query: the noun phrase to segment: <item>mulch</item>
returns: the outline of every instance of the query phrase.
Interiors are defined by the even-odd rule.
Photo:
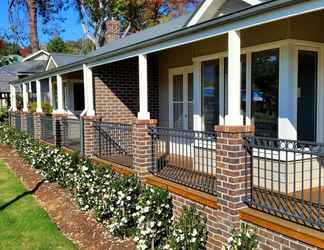
[[[89,212],[84,212],[79,209],[71,193],[54,183],[42,182],[42,177],[38,174],[36,170],[25,164],[17,154],[15,150],[3,145],[0,145],[0,157],[21,181],[28,190],[36,189],[33,195],[43,209],[47,212],[51,219],[58,227],[65,237],[71,240],[79,249],[96,250],[101,250],[105,249],[114,250],[124,249],[131,250],[136,249],[133,240],[129,239],[124,240],[111,236],[108,231],[101,224],[97,222],[93,213]]]

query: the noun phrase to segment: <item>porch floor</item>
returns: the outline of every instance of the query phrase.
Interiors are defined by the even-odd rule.
[[[289,193],[288,195],[276,192],[272,192],[269,190],[253,187],[252,196],[252,206],[258,209],[273,215],[281,217],[291,221],[318,229],[324,231],[324,188],[323,186],[319,188],[314,188],[305,190],[303,194],[301,192]],[[320,194],[320,200],[319,197],[319,192]]]
[[[131,168],[133,165],[133,159],[132,155],[118,154],[99,154],[100,155],[95,155],[99,158],[113,162],[123,166]]]
[[[178,155],[172,154],[159,158],[158,165],[158,171],[154,172],[154,175],[174,182],[192,188],[205,192],[217,195],[216,187],[217,185],[217,181],[216,174],[210,174],[202,171],[202,168],[194,170],[193,158],[180,156]]]

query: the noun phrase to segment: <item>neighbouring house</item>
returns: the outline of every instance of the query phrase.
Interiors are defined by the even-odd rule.
[[[10,83],[12,87],[19,85],[27,86],[32,81],[38,82],[38,112],[32,122],[21,122],[23,130],[35,127],[33,136],[45,140],[50,137],[52,143],[80,149],[87,156],[107,160],[118,170],[135,173],[148,184],[168,188],[172,194],[175,214],[179,214],[182,206],[195,203],[207,217],[208,233],[207,249],[221,249],[230,237],[232,228],[236,228],[242,222],[254,224],[257,229],[261,249],[324,249],[324,243],[324,77],[324,34],[321,29],[324,18],[324,0],[278,0],[270,1],[248,0],[204,0],[194,13],[174,19],[168,22],[112,42],[82,58],[62,64],[54,63],[55,56],[48,61],[47,70]],[[55,81],[52,97],[56,104],[53,116],[49,123],[51,135],[45,133],[48,129],[41,113],[41,80]],[[16,110],[16,93],[12,92],[12,111]],[[68,92],[65,82],[70,80],[74,84]],[[12,124],[16,121],[17,113],[12,113]],[[24,106],[28,106],[28,98],[24,98]]]
[[[83,58],[84,56],[78,55],[55,53],[50,53],[44,50],[41,50],[26,57],[19,62],[7,65],[0,68],[0,74],[1,80],[0,87],[9,94],[9,82],[24,78],[28,76],[61,66],[75,62]],[[74,77],[77,79],[73,79],[73,73],[71,78],[66,78],[64,82],[64,90],[66,102],[66,110],[72,109],[75,114],[81,113],[84,108],[83,99],[83,86],[80,87],[80,76]],[[47,79],[43,79],[40,81],[41,89],[41,102],[46,102],[55,108],[55,98],[51,98],[55,95],[56,86],[55,77],[52,82]],[[26,86],[26,91],[28,95],[29,104],[37,100],[36,94],[37,90],[37,81],[30,81]],[[15,88],[21,104],[18,108],[22,110],[22,98],[23,87],[20,85],[16,85]],[[82,97],[74,102],[74,91],[76,91],[76,96]]]

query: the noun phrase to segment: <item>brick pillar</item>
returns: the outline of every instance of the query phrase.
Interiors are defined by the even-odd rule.
[[[152,167],[153,162],[152,161],[152,150],[151,137],[149,134],[149,128],[157,126],[157,120],[137,120],[133,126],[133,165],[135,172],[139,178],[142,178],[149,174],[149,168]]]
[[[28,112],[21,112],[21,130],[27,132],[27,118]]]
[[[67,119],[67,114],[63,114],[55,113],[57,114],[52,114],[53,130],[53,135],[54,137],[53,144],[58,145],[63,145],[64,130],[63,121],[66,117]]]
[[[250,162],[251,158],[243,144],[244,143],[243,136],[254,134],[254,126],[216,126],[215,130],[217,133],[217,179],[218,177],[217,189],[219,193],[218,202],[221,208],[217,211],[219,234],[219,240],[222,244],[226,244],[233,228],[239,228],[240,221],[239,217],[240,215],[239,211],[246,206],[244,202],[246,193],[246,187],[250,186],[245,184],[250,183],[250,174],[251,172],[247,164]],[[251,192],[248,189],[248,194]]]
[[[34,138],[36,139],[40,139],[41,137],[41,115],[42,117],[43,113],[36,113],[35,111],[34,116]]]
[[[17,112],[11,111],[10,110],[10,115],[9,119],[10,119],[9,123],[12,128],[15,128],[15,121],[16,115],[15,117],[16,113]]]
[[[80,118],[82,119],[81,127],[81,142],[82,146],[81,147],[83,152],[80,153],[84,155],[85,156],[89,157],[93,156],[95,147],[95,134],[94,123],[97,121],[101,120],[101,117],[95,116],[84,116]],[[83,129],[82,126],[82,122],[83,124]]]

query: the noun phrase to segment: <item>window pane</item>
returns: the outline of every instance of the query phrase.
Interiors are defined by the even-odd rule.
[[[75,83],[73,86],[74,94],[74,110],[79,111],[85,110],[84,109],[84,105],[85,107],[84,100],[84,89],[82,84]]]
[[[252,94],[251,98],[252,102],[252,113],[256,130],[256,136],[277,137],[278,117],[279,70],[279,49],[274,49],[265,51],[253,53],[252,56]]]
[[[318,53],[313,51],[308,51],[300,50],[298,53],[298,102],[297,129],[298,139],[306,141],[316,141],[316,129],[317,97],[316,93],[317,93]]]
[[[173,101],[183,101],[183,75],[176,75],[174,76],[173,77]]]
[[[183,103],[174,103],[173,106],[173,116],[174,128],[182,129],[183,127]]]
[[[183,128],[183,121],[184,117],[183,110],[183,75],[181,74],[182,75],[177,75],[173,76],[173,124],[174,128]]]
[[[215,125],[219,124],[219,90],[219,60],[214,60],[210,61],[202,62],[202,99],[201,97],[202,103],[202,110],[204,126],[205,131],[213,131]]]

